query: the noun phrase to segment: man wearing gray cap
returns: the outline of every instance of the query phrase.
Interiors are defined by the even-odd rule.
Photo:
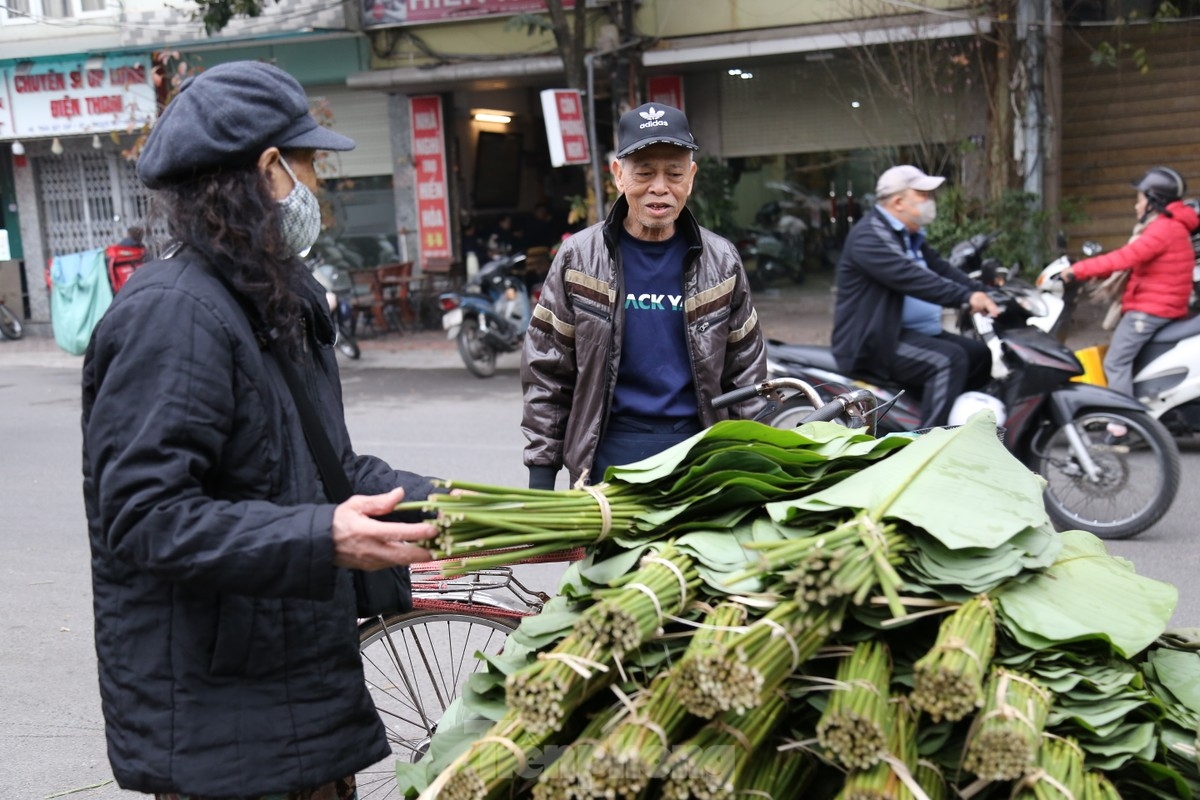
[[[945,179],[928,175],[913,165],[888,168],[876,182],[876,206],[857,223],[847,237],[837,268],[832,349],[840,368],[850,374],[899,385],[920,394],[923,427],[946,424],[953,401],[961,392],[983,386],[990,374],[991,353],[983,343],[945,331],[942,327],[942,307],[969,305],[971,310],[995,315],[999,311],[981,285],[951,265],[925,242],[924,229],[936,216],[934,192]]]
[[[618,123],[618,148],[610,169],[620,196],[604,221],[574,235],[563,244],[548,274],[525,339],[522,366],[524,398],[523,431],[527,440],[524,456],[532,488],[554,488],[557,473],[565,466],[572,484],[582,479],[599,484],[609,466],[637,461],[661,451],[721,419],[753,417],[764,401],[748,401],[728,410],[713,410],[711,400],[720,393],[766,380],[765,348],[742,265],[734,245],[698,224],[686,205],[697,171],[692,152],[698,149],[682,110],[652,102],[624,113]]]
[[[355,796],[355,773],[390,755],[383,726],[366,691],[356,629],[367,574],[383,579],[392,595],[371,600],[398,610],[411,603],[406,570],[378,570],[430,559],[421,542],[435,534],[431,524],[389,517],[400,498],[423,499],[432,488],[429,480],[353,451],[344,420],[332,325],[322,291],[296,256],[311,246],[321,227],[313,160],[317,150],[349,150],[355,142],[316,124],[301,86],[283,70],[255,61],[220,65],[186,81],[153,128],[137,162],[138,175],[164,205],[173,244],[165,257],[136,270],[94,331],[83,366],[83,490],[91,543],[96,649],[110,763],[119,786],[163,798],[270,798],[277,800],[346,800]]]

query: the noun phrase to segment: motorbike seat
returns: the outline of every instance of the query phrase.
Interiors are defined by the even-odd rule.
[[[1173,344],[1200,334],[1200,315],[1172,321],[1158,330],[1149,341],[1148,344]]]
[[[838,366],[830,348],[824,346],[789,344],[775,340],[768,340],[768,356],[783,361],[797,362],[832,372],[838,372]]]

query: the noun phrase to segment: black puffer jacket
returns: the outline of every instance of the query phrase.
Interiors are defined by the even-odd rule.
[[[332,505],[328,503],[287,386],[271,356],[259,349],[243,310],[213,274],[182,256],[142,267],[125,286],[94,332],[83,368],[83,454],[84,492],[92,554],[96,646],[110,762],[121,787],[149,793],[245,796],[312,787],[353,774],[389,754],[383,728],[366,691],[357,644],[354,596],[350,572],[333,566]],[[340,385],[327,315],[319,311],[323,298],[312,281],[305,373],[319,413],[357,493],[376,494],[403,484],[410,499],[427,497],[431,483],[416,474],[394,471],[378,459],[353,454],[344,421]]]

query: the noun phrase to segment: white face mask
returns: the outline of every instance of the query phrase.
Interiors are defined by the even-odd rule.
[[[287,196],[279,202],[281,217],[281,233],[290,253],[301,255],[311,248],[319,236],[321,227],[321,215],[319,203],[308,187],[299,181],[285,159],[281,158],[280,163],[293,181],[294,186]]]
[[[916,204],[916,212],[915,221],[919,226],[924,227],[930,225],[936,218],[936,203],[934,199],[930,198],[921,201]]]

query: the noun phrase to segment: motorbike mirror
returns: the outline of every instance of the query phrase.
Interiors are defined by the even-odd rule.
[[[1099,242],[1088,240],[1090,241],[1085,241],[1082,247],[1082,252],[1085,256],[1090,257],[1097,255],[1103,251],[1103,247]]]
[[[1067,247],[1067,238],[1065,232],[1059,229],[1056,236],[1056,245],[1059,252],[1064,252]]]

